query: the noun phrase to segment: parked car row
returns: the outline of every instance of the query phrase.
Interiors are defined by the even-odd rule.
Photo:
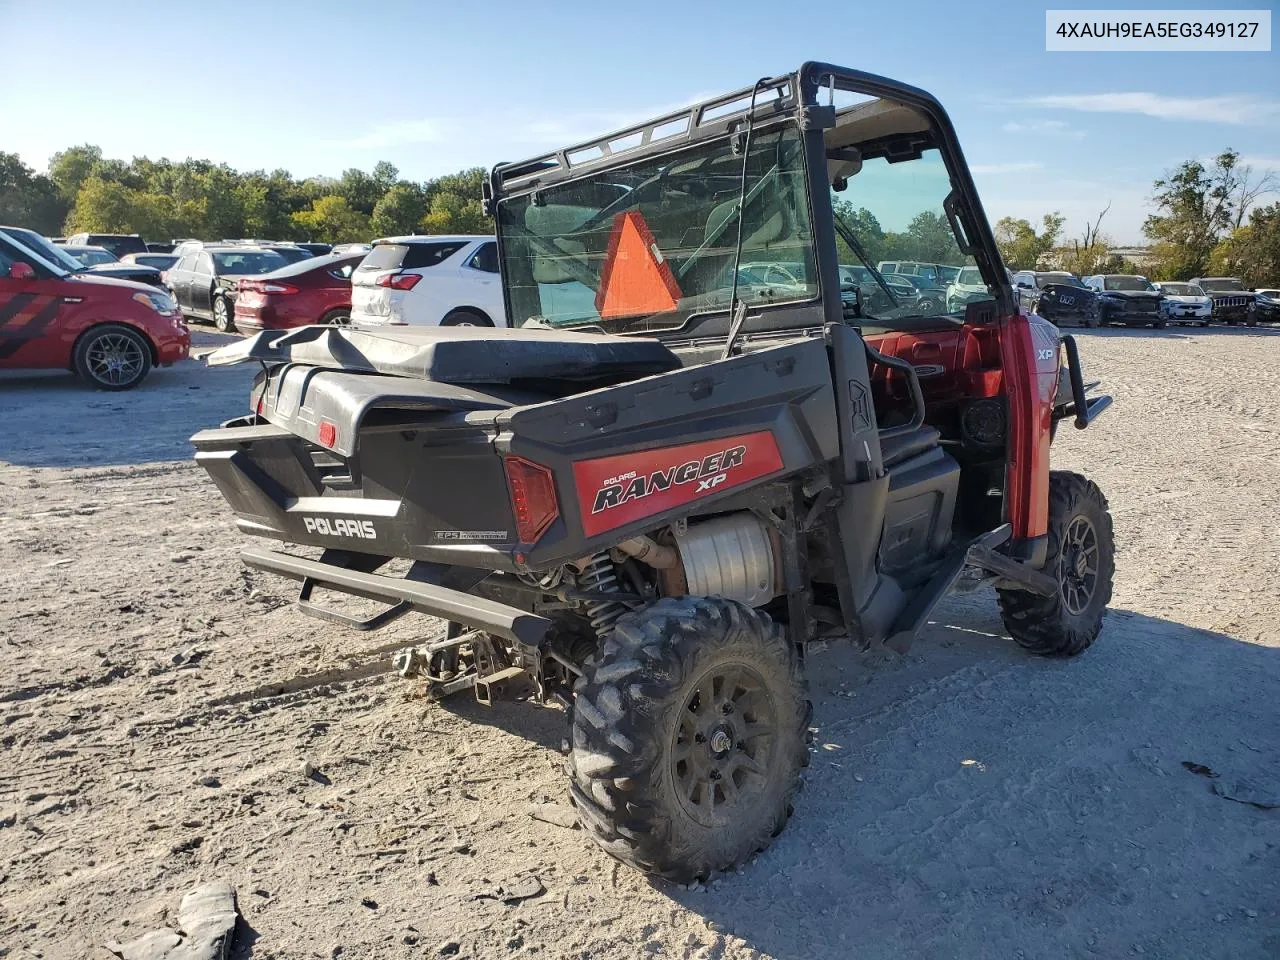
[[[258,332],[317,324],[505,326],[505,312],[494,236],[399,236],[337,246],[242,238],[213,242],[178,238],[170,244],[149,244],[136,235],[80,233],[55,242],[23,227],[0,228],[0,367],[69,367],[103,389],[125,389],[140,382],[152,365],[186,357],[190,342],[186,319],[210,320],[220,331]],[[1065,271],[1020,271],[1009,275],[1022,307],[1061,325],[1146,325],[1280,322],[1280,289],[1249,290],[1236,278],[1198,278],[1189,282],[1154,283],[1139,275],[1108,274],[1081,278]],[[840,265],[841,286],[865,302],[883,298],[918,315],[955,314],[990,295],[976,267],[899,260],[879,262],[877,271],[861,265]],[[805,286],[803,264],[742,263],[737,277],[740,284]],[[575,284],[557,284],[564,296],[572,299]]]
[[[1020,271],[1010,276],[1023,308],[1061,325],[1068,322],[1084,326],[1116,324],[1161,328],[1170,323],[1208,325],[1215,321],[1233,325],[1241,322],[1248,326],[1280,320],[1280,300],[1269,290],[1249,291],[1238,277],[1196,278],[1188,282],[1153,282],[1143,276],[1127,274],[1092,275],[1081,278],[1064,271]]]

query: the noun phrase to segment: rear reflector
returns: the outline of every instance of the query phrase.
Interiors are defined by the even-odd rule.
[[[318,439],[320,444],[328,448],[334,447],[337,437],[336,425],[328,421],[321,421],[318,428]]]
[[[506,457],[505,464],[520,543],[534,544],[559,515],[553,474],[549,469],[518,457]]]
[[[412,290],[420,280],[421,276],[416,274],[386,273],[379,276],[375,279],[375,285],[382,287],[400,290]]]

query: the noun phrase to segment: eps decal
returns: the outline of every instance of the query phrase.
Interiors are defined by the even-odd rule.
[[[775,439],[768,430],[712,440],[576,462],[573,469],[584,534],[592,536],[738,486],[781,470],[783,465]]]

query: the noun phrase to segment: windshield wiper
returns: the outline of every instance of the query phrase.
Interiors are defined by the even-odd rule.
[[[836,230],[850,247],[854,253],[870,273],[895,308],[900,306],[899,302],[888,286],[881,274],[872,264],[865,250],[853,231],[840,214],[836,213],[833,219]]]

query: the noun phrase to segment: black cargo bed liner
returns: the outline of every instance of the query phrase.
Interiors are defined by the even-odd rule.
[[[557,380],[579,383],[616,382],[673,371],[681,366],[679,359],[659,340],[540,329],[502,329],[471,327],[388,326],[375,329],[308,327],[285,332],[267,331],[214,352],[207,361],[212,365],[257,361],[269,364],[296,363],[350,372],[423,379],[450,384],[545,383]]]

